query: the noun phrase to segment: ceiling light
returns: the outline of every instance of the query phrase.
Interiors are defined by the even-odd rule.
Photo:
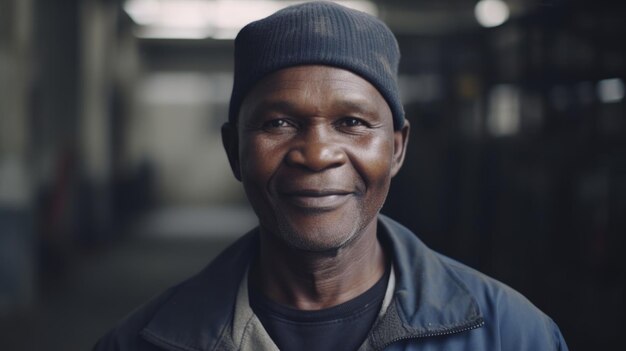
[[[598,82],[597,88],[597,92],[599,97],[602,102],[607,103],[617,102],[621,101],[624,97],[625,93],[624,83],[622,79],[616,78],[612,78],[610,79],[605,79]]]
[[[480,25],[484,27],[495,27],[500,25],[504,23],[509,17],[509,9],[507,5],[504,1],[500,0],[480,0],[476,5],[474,10],[476,18]]]

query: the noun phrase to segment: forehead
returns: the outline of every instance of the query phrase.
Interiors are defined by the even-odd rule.
[[[365,110],[385,116],[392,122],[391,111],[385,100],[376,88],[365,79],[350,71],[335,67],[316,65],[308,65],[285,68],[269,74],[258,82],[243,100],[240,116],[252,108],[257,109],[267,106],[275,106],[281,103],[289,104],[304,108],[312,106],[319,110],[336,107],[352,107]]]

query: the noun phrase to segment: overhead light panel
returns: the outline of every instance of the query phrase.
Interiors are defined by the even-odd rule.
[[[139,37],[143,38],[194,39],[212,38],[219,39],[234,39],[239,30],[248,23],[265,17],[287,6],[305,2],[306,1],[251,0],[134,0],[127,0],[124,4],[124,9],[137,26],[135,33]],[[335,2],[376,16],[378,15],[377,7],[372,1],[360,0],[335,1]]]

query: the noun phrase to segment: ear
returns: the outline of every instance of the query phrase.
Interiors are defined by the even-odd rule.
[[[227,155],[228,160],[232,171],[234,175],[237,180],[241,181],[241,174],[240,169],[239,154],[238,135],[236,125],[228,122],[223,124],[221,130],[222,142]]]
[[[394,177],[399,171],[404,161],[405,156],[409,138],[410,126],[409,120],[405,119],[402,128],[394,131],[394,147],[393,162],[391,172],[391,176]]]

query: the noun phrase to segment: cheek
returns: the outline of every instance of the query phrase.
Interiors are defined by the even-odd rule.
[[[360,161],[355,166],[366,182],[368,187],[378,188],[389,183],[392,163],[393,149],[393,142],[386,138],[376,138],[369,141],[364,145],[362,145],[353,151],[358,156],[354,158]]]
[[[278,167],[281,161],[280,153],[275,144],[253,137],[246,137],[245,142],[240,143],[240,153],[239,157],[241,166],[242,177],[245,183],[265,183],[272,175]]]

